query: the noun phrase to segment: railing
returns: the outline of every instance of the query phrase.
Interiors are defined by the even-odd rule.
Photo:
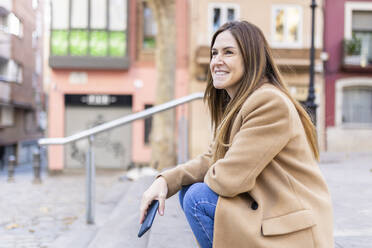
[[[147,109],[143,111],[132,114],[97,126],[67,137],[61,138],[43,138],[38,141],[39,145],[45,146],[50,145],[64,145],[81,139],[88,138],[89,142],[89,146],[86,155],[86,218],[87,224],[94,224],[94,205],[93,205],[95,194],[93,185],[95,184],[94,180],[95,176],[94,155],[93,145],[94,139],[94,135],[133,122],[133,121],[146,118],[155,114],[195,100],[203,98],[203,93],[199,92],[177,99]],[[183,148],[187,150],[187,145],[183,144]],[[186,128],[185,122],[182,127]],[[187,155],[187,152],[183,153]]]

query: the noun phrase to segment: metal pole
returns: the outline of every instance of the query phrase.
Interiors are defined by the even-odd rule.
[[[8,158],[8,177],[7,182],[12,182],[16,181],[14,179],[15,161],[16,159],[14,155],[10,155]]]
[[[315,55],[314,40],[315,32],[314,34],[315,26],[315,8],[317,7],[316,0],[312,0],[312,4],[310,6],[312,10],[311,38],[310,59],[310,79],[307,99],[305,103],[307,110],[315,126],[316,124],[316,110],[317,106],[315,103],[315,99],[314,78],[314,65]]]
[[[94,219],[95,213],[94,215],[95,189],[95,170],[94,159],[93,142],[94,138],[92,134],[88,139],[89,145],[88,150],[86,156],[86,218],[87,224],[94,224],[95,220]]]
[[[33,165],[34,177],[33,184],[40,184],[42,182],[41,179],[41,167],[40,152],[39,148],[38,148],[34,150],[33,155]]]

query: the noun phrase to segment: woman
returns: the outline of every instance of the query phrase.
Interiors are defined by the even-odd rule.
[[[324,179],[315,161],[319,158],[315,129],[305,110],[292,98],[282,80],[268,44],[259,28],[245,21],[227,23],[217,30],[212,39],[211,46],[210,72],[204,99],[208,103],[214,130],[214,141],[208,152],[191,161],[161,173],[155,181],[143,195],[141,206],[140,222],[142,223],[148,207],[154,198],[160,201],[159,213],[163,215],[166,198],[181,190],[179,195],[181,204],[189,223],[200,246],[217,248],[236,247],[305,248],[309,247],[329,248],[333,247],[333,220],[330,196]]]

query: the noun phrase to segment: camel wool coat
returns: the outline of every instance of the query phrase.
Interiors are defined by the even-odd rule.
[[[303,126],[294,105],[286,95],[270,83],[266,83],[248,97],[235,119],[230,130],[230,146],[224,157],[212,164],[211,158],[215,148],[213,143],[208,152],[191,161],[161,173],[168,185],[168,197],[174,195],[183,185],[187,185],[197,182],[205,182],[219,197],[216,208],[214,223],[213,248],[334,248],[333,233],[333,216],[330,195],[326,184],[308,143]]]

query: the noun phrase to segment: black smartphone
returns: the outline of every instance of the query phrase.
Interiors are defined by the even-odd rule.
[[[154,200],[150,205],[148,209],[147,214],[144,221],[141,226],[138,235],[138,237],[140,237],[150,229],[152,225],[154,219],[159,206],[159,202],[158,200]]]

